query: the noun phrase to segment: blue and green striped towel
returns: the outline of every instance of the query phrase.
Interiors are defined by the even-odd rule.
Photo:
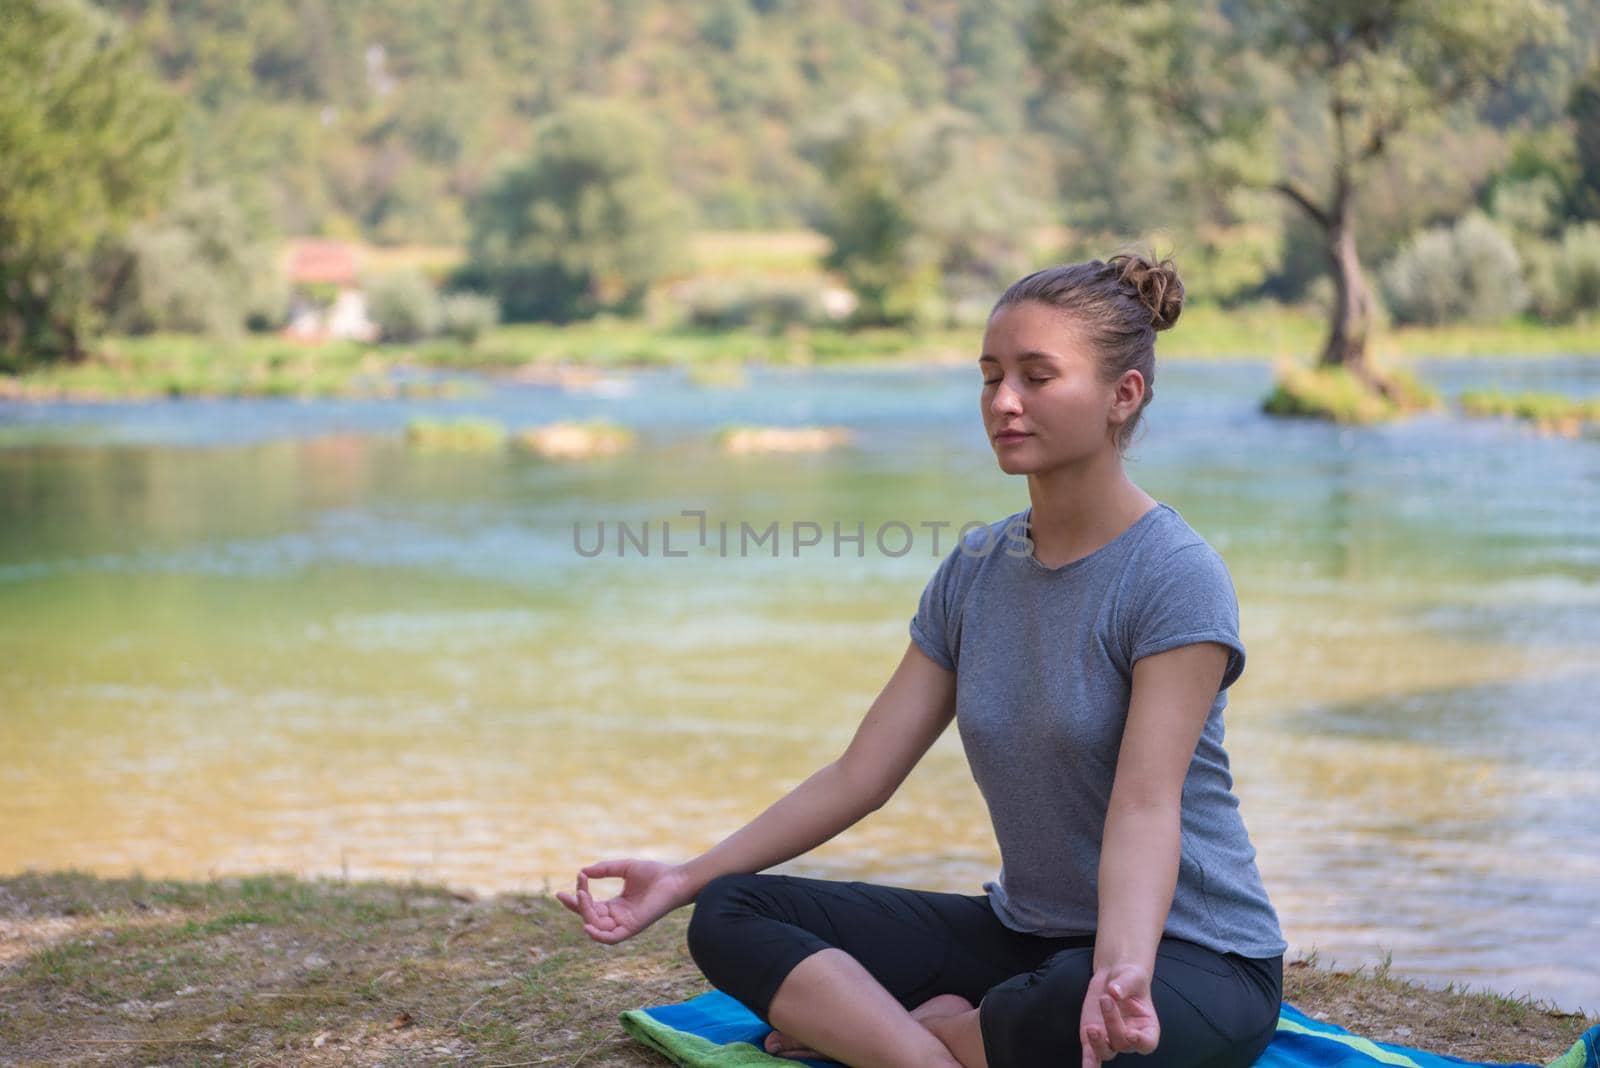
[[[776,1058],[760,1047],[770,1028],[734,998],[715,990],[681,1003],[624,1012],[620,1017],[623,1028],[640,1043],[657,1051],[684,1068],[772,1068],[779,1065],[807,1064],[817,1068],[839,1068],[836,1062]],[[1286,1002],[1282,1007],[1275,1039],[1256,1064],[1256,1068],[1455,1068],[1488,1064],[1371,1040],[1312,1018]],[[1600,1029],[1598,1025],[1583,1035],[1571,1048],[1544,1068],[1600,1068]]]

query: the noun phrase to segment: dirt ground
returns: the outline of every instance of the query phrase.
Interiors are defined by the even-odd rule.
[[[437,886],[302,880],[275,874],[202,883],[32,873],[0,879],[0,1066],[469,1065],[479,1068],[667,1066],[668,1060],[632,1042],[616,1022],[623,1010],[684,999],[709,989],[684,949],[685,908],[619,947],[595,945],[552,896],[502,895],[483,899]],[[1350,973],[1299,960],[1286,970],[1286,1001],[1369,1037],[1479,1060],[1546,1062],[1564,1051],[1595,1019],[1551,1011],[1546,1005],[1488,994],[1428,989],[1378,970]]]

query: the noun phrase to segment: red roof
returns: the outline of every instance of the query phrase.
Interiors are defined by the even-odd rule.
[[[326,240],[299,240],[291,244],[288,273],[290,284],[333,284],[341,286],[356,286],[359,281],[359,253],[357,247],[345,242]]]

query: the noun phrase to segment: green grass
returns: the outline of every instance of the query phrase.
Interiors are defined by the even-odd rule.
[[[791,366],[861,361],[949,359],[977,345],[977,331],[915,331],[895,329],[847,330],[831,327],[795,328],[776,335],[756,330],[709,330],[686,327],[655,328],[641,322],[601,321],[563,326],[520,324],[499,327],[470,348],[442,343],[422,348],[419,357],[440,367],[507,368],[531,365],[575,364],[602,367],[682,366],[688,368],[741,366],[752,364]]]
[[[1379,336],[1378,353],[1411,356],[1489,357],[1494,358],[1559,354],[1600,355],[1600,316],[1590,316],[1587,320],[1563,324],[1544,323],[1530,317],[1520,317],[1500,323],[1395,328]]]
[[[274,874],[200,882],[99,878],[76,871],[0,877],[0,918],[9,926],[11,958],[0,958],[0,1047],[16,1065],[174,1065],[324,1063],[584,1064],[585,1068],[668,1067],[668,1061],[631,1042],[616,1023],[620,1011],[689,998],[708,989],[683,943],[690,909],[679,910],[619,947],[598,946],[583,935],[575,919],[550,896],[510,894],[481,899],[427,884],[296,879]],[[1388,965],[1344,971],[1313,956],[1286,968],[1286,998],[1307,1011],[1373,1037],[1481,1060],[1543,1063],[1564,1051],[1594,1019],[1561,1013],[1537,1001],[1481,991],[1428,989],[1394,975]]]
[[[411,446],[426,451],[467,452],[491,452],[500,450],[506,444],[508,436],[506,428],[497,421],[478,418],[468,418],[450,421],[417,419],[409,423],[406,430],[406,440]]]
[[[1497,388],[1463,392],[1459,399],[1465,415],[1480,417],[1508,417],[1530,422],[1548,432],[1577,433],[1583,424],[1600,422],[1600,399],[1579,399],[1552,392],[1507,392]]]
[[[1280,363],[1274,387],[1262,404],[1263,410],[1272,415],[1319,418],[1345,424],[1368,424],[1391,420],[1412,412],[1435,410],[1443,405],[1437,393],[1406,372],[1387,369],[1382,373],[1397,389],[1394,398],[1387,397],[1371,389],[1344,368],[1317,368]]]
[[[380,348],[349,342],[305,345],[270,336],[247,336],[229,341],[181,335],[155,335],[141,337],[106,339],[92,357],[78,364],[50,365],[13,378],[0,377],[0,395],[32,400],[139,400],[184,397],[381,397],[461,395],[463,386],[453,382],[394,382],[390,372],[417,363],[415,351],[404,347]]]
[[[1310,364],[1320,352],[1327,335],[1327,317],[1320,309],[1266,302],[1229,308],[1200,303],[1185,308],[1175,328],[1159,337],[1157,348],[1160,358],[1248,358],[1287,359]],[[1600,317],[1572,324],[1548,324],[1521,317],[1498,323],[1463,324],[1431,327],[1403,326],[1375,330],[1371,337],[1371,355],[1380,362],[1432,357],[1533,357],[1559,354],[1600,355]]]
[[[832,326],[795,326],[779,332],[746,329],[706,330],[614,318],[568,325],[518,324],[497,327],[472,343],[438,340],[412,345],[365,345],[349,341],[306,346],[273,336],[249,336],[229,341],[172,335],[105,339],[91,358],[80,364],[44,366],[21,376],[0,376],[0,396],[29,400],[116,400],[195,396],[367,397],[458,396],[475,388],[457,381],[397,382],[392,372],[403,369],[550,372],[577,367],[601,370],[669,366],[684,367],[707,385],[737,384],[736,370],[751,365],[827,367],[924,362],[964,362],[975,358],[983,334],[979,326],[920,330],[889,328],[850,330]],[[1269,359],[1309,364],[1321,346],[1326,325],[1319,311],[1273,304],[1228,308],[1199,304],[1186,309],[1174,330],[1161,336],[1157,353],[1162,360]],[[1373,357],[1392,362],[1427,356],[1537,356],[1557,353],[1600,354],[1600,317],[1587,323],[1552,326],[1522,320],[1457,327],[1395,329],[1374,335]]]

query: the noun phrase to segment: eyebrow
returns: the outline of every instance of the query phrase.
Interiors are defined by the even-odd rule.
[[[1019,354],[1018,363],[1024,363],[1032,360],[1056,358],[1055,354],[1033,350]],[[985,353],[979,357],[979,364],[986,362],[999,363],[998,357]]]

